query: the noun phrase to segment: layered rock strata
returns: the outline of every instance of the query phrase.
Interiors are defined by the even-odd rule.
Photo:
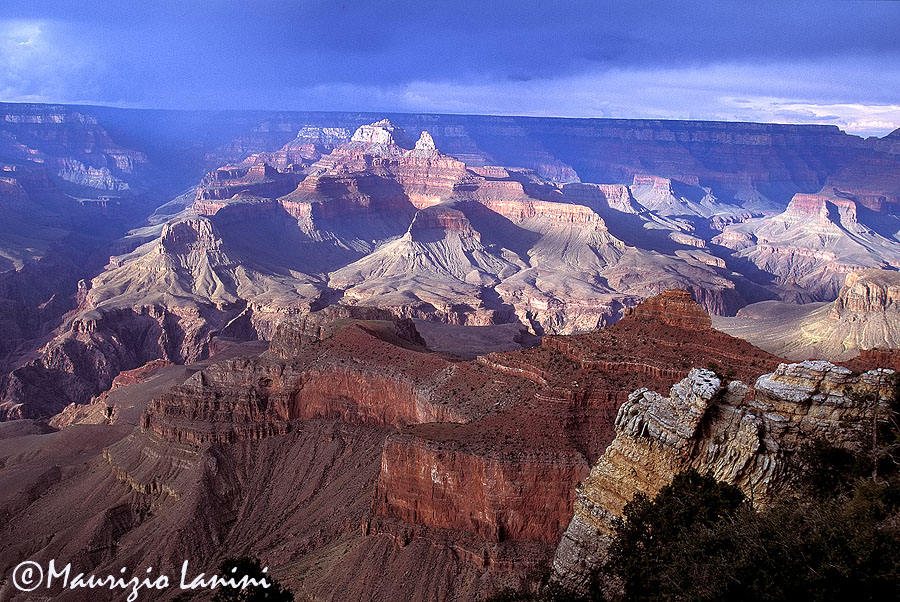
[[[574,513],[583,512],[584,484],[593,482],[591,464],[618,449],[615,476],[603,481],[616,495],[627,496],[633,459],[657,461],[632,467],[654,484],[679,469],[678,458],[696,446],[722,474],[753,485],[755,492],[768,491],[753,450],[768,449],[768,432],[787,448],[790,438],[766,423],[783,414],[785,428],[840,433],[823,407],[803,400],[822,393],[849,422],[852,416],[838,394],[859,383],[839,368],[779,369],[777,358],[709,328],[709,316],[683,291],[672,291],[642,303],[614,326],[585,335],[545,337],[538,348],[489,354],[467,362],[427,351],[410,320],[359,320],[358,307],[335,311],[331,325],[299,316],[278,326],[269,353],[249,357],[229,356],[191,366],[150,365],[118,379],[122,385],[96,401],[96,412],[65,411],[58,424],[63,430],[43,436],[44,455],[21,454],[2,437],[12,423],[0,425],[0,480],[4,486],[0,509],[18,517],[24,508],[48,517],[46,521],[13,521],[1,526],[0,569],[15,565],[23,554],[37,558],[72,557],[86,569],[146,563],[176,571],[185,554],[204,566],[216,566],[224,549],[259,556],[299,595],[324,600],[389,598],[402,600],[481,599],[505,585],[522,585],[530,572],[549,560]],[[713,362],[723,372],[757,384],[761,444],[752,445],[748,388],[734,383],[727,387],[701,367]],[[87,529],[62,526],[52,508],[71,504],[70,515]],[[76,460],[57,460],[56,449],[79,449]],[[65,468],[44,474],[34,465],[49,461]],[[771,463],[770,480],[782,478],[777,452]],[[713,428],[714,443],[702,442],[706,427]],[[47,537],[46,528],[64,532],[67,538]],[[655,390],[673,389],[670,399],[651,393]]]
[[[819,437],[836,446],[857,446],[870,423],[875,408],[887,405],[893,394],[890,370],[874,370],[856,376],[851,370],[822,361],[808,361],[797,364],[780,364],[774,372],[757,378],[753,391],[741,381],[727,382],[710,370],[692,369],[689,375],[671,388],[668,398],[644,387],[633,392],[619,409],[615,423],[615,438],[577,491],[574,516],[559,544],[553,564],[554,578],[576,591],[586,588],[591,571],[599,566],[612,536],[616,519],[622,516],[623,508],[638,492],[652,497],[679,472],[689,468],[712,474],[718,480],[738,486],[754,504],[766,504],[791,485],[789,460],[804,442]]]
[[[207,173],[191,206],[164,226],[158,221],[121,245],[129,253],[112,258],[106,271],[93,281],[87,301],[25,371],[1,383],[5,416],[38,416],[58,408],[47,400],[61,394],[63,403],[85,400],[109,385],[115,373],[158,357],[177,362],[206,357],[213,335],[270,340],[280,323],[337,304],[387,310],[398,316],[461,325],[521,324],[534,335],[583,333],[612,323],[639,300],[672,288],[687,288],[710,313],[732,314],[751,301],[776,298],[804,301],[833,298],[845,272],[871,265],[893,266],[900,254],[888,227],[872,225],[873,210],[857,196],[822,187],[822,161],[796,149],[801,132],[844,151],[853,140],[832,130],[739,125],[740,135],[715,124],[650,123],[641,134],[633,122],[586,123],[570,132],[576,146],[593,142],[649,149],[656,158],[638,169],[625,158],[602,179],[622,184],[585,184],[571,169],[572,160],[558,161],[544,148],[525,149],[520,156],[535,170],[492,166],[467,127],[483,127],[504,141],[520,138],[529,128],[468,119],[457,129],[404,117],[360,125],[359,118],[343,115],[333,123],[301,123],[275,115],[255,127],[249,155]],[[706,147],[718,148],[738,166],[740,150],[770,148],[799,175],[789,183],[753,158],[745,171],[712,174],[694,154]],[[96,152],[104,149],[129,183],[138,184],[139,158],[121,158],[107,137],[95,131]],[[117,359],[109,342],[122,334],[113,321],[139,322],[143,337],[130,338]],[[96,125],[59,113],[56,126],[93,129]],[[18,115],[9,122],[30,132],[36,117]],[[796,193],[796,199],[781,216],[763,215]],[[50,393],[33,390],[44,377],[53,386]],[[20,203],[18,188],[10,188],[10,202]],[[409,125],[418,138],[408,136],[399,122]],[[29,397],[43,407],[28,411]],[[106,331],[80,332],[102,324]],[[172,237],[195,237],[183,245]],[[778,203],[765,196],[778,192]]]
[[[709,316],[683,291],[672,291],[639,305],[631,314],[609,329],[588,335],[546,337],[539,348],[490,354],[472,362],[453,362],[425,351],[411,322],[358,322],[350,319],[313,335],[305,322],[279,328],[269,359],[235,360],[213,364],[149,405],[141,423],[145,430],[168,440],[196,446],[267,438],[292,432],[302,422],[318,418],[338,418],[349,423],[396,428],[386,440],[373,500],[373,515],[389,521],[468,533],[488,541],[536,541],[553,544],[570,518],[573,497],[549,492],[566,492],[587,475],[589,464],[601,455],[611,439],[614,414],[629,392],[642,383],[665,387],[685,376],[692,367],[712,361],[733,372],[754,377],[777,365],[777,359],[709,328]]]
[[[130,190],[135,182],[147,174],[149,161],[145,153],[117,144],[98,121],[97,117],[68,107],[47,105],[4,105],[0,110],[0,158],[27,164],[39,163],[50,168],[51,173],[62,181],[96,191],[117,193]]]
[[[716,327],[778,355],[795,360],[817,357],[837,361],[849,360],[864,351],[896,349],[900,344],[900,312],[897,304],[900,291],[900,271],[868,269],[849,273],[837,297],[832,303],[816,303],[797,306],[783,303],[765,302],[744,307],[735,318],[714,318]]]
[[[900,264],[900,243],[896,237],[895,216],[875,214],[863,207],[857,197],[835,188],[829,188],[814,194],[795,194],[784,213],[750,220],[726,226],[723,233],[714,238],[713,242],[734,250],[737,256],[748,260],[766,273],[772,274],[782,289],[781,296],[784,301],[831,301],[836,297],[847,274],[864,269],[896,269]]]

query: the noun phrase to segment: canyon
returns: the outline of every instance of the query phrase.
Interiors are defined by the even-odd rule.
[[[889,370],[861,372],[823,362],[791,364],[713,328],[710,316],[686,291],[672,290],[639,303],[614,325],[586,334],[545,336],[536,347],[491,353],[469,360],[430,350],[412,320],[383,314],[355,317],[349,307],[321,325],[304,317],[280,324],[269,344],[220,339],[213,357],[185,366],[157,361],[119,376],[112,388],[88,405],[71,405],[49,424],[23,419],[0,424],[0,478],[3,484],[0,565],[4,570],[23,557],[39,559],[66,556],[85,570],[110,570],[123,564],[175,571],[184,557],[213,566],[226,551],[260,557],[300,599],[478,600],[503,587],[528,585],[544,567],[553,566],[554,578],[577,588],[603,544],[596,534],[636,491],[653,492],[686,466],[710,467],[717,477],[749,489],[761,502],[791,482],[785,458],[812,431],[844,444],[868,421],[873,405],[857,404],[847,387],[890,399]],[[77,592],[59,592],[59,600],[80,599]]]
[[[320,330],[303,320],[282,324],[265,352],[242,343],[219,344],[218,356],[187,366],[158,363],[120,376],[115,387],[88,406],[72,406],[47,428],[34,421],[14,421],[1,428],[4,465],[16,471],[4,471],[4,566],[19,554],[37,558],[65,553],[95,568],[126,560],[117,550],[128,550],[127,562],[176,567],[184,554],[211,563],[221,549],[244,550],[290,571],[279,572],[292,587],[316,599],[338,599],[348,591],[359,599],[400,598],[439,600],[451,590],[473,600],[506,584],[518,584],[549,559],[573,512],[575,484],[585,479],[612,439],[616,411],[639,384],[664,389],[711,361],[749,381],[778,365],[778,358],[710,328],[710,316],[683,291],[670,291],[638,305],[616,324],[588,335],[545,336],[540,346],[464,360],[428,350],[410,319],[338,318]],[[62,528],[58,521],[18,520],[18,516],[48,515],[61,504],[70,505],[80,529],[46,543],[45,531]],[[40,467],[69,449],[82,450],[49,474]],[[396,572],[397,582],[366,577],[380,571]],[[85,486],[97,492],[82,499]]]
[[[84,570],[111,571],[125,564],[175,571],[185,557],[211,570],[225,555],[257,555],[301,600],[478,600],[506,586],[529,587],[546,570],[557,583],[581,589],[608,542],[612,523],[635,493],[653,494],[686,467],[705,469],[762,503],[790,488],[789,459],[804,437],[817,433],[845,447],[891,396],[889,369],[899,369],[895,300],[900,290],[900,151],[893,136],[862,139],[833,127],[684,121],[296,112],[180,112],[0,103],[0,365],[0,575],[23,559],[67,558]],[[78,600],[79,592],[59,592],[58,600]],[[0,597],[14,596],[8,582],[0,584]]]
[[[207,175],[175,178],[186,190],[115,241],[111,224],[105,224],[109,258],[102,270],[96,256],[74,296],[59,295],[49,320],[31,303],[34,326],[8,354],[0,411],[5,418],[49,416],[70,403],[84,403],[110,386],[115,375],[155,359],[183,363],[206,358],[215,335],[270,341],[280,322],[331,307],[367,307],[418,320],[472,326],[518,324],[533,336],[587,332],[614,322],[639,300],[672,288],[688,289],[710,313],[727,316],[759,301],[820,302],[834,300],[847,273],[866,268],[895,269],[900,263],[893,192],[860,184],[838,189],[848,171],[821,172],[820,163],[842,164],[835,153],[847,153],[848,164],[866,153],[878,155],[880,169],[889,166],[894,148],[827,128],[749,124],[692,123],[459,118],[456,126],[442,125],[449,117],[393,116],[356,126],[364,115],[294,115],[259,121],[244,138],[180,157]],[[80,145],[51,177],[61,192],[78,180],[83,191],[93,186],[91,209],[116,212],[140,198],[141,186],[164,177],[158,149],[124,151],[100,125],[106,117],[113,131],[128,132],[120,116],[113,120],[107,109],[94,116],[56,107],[48,115],[37,105],[25,105],[7,120],[12,135],[46,144],[53,126],[73,129]],[[104,148],[105,157],[90,164],[119,178],[123,185],[69,174],[64,166],[87,161],[82,145],[95,155],[94,146]],[[584,150],[589,139],[599,149],[639,152],[643,168],[607,165],[608,157]],[[730,157],[731,175],[697,165],[700,149]],[[571,142],[558,159],[548,151],[564,134]],[[581,148],[595,163],[585,165],[568,154]],[[173,137],[197,134],[188,127],[175,123]],[[783,160],[782,172],[759,167],[761,152],[768,166]],[[9,202],[22,203],[18,183]],[[514,134],[533,142],[512,144]],[[109,195],[131,193],[131,202]]]
[[[900,273],[888,270],[866,269],[848,273],[837,297],[833,302],[798,305],[768,301],[750,305],[741,309],[735,317],[716,317],[714,321],[717,328],[748,341],[777,355],[795,360],[822,358],[834,361],[851,359],[862,354],[897,348],[898,316],[897,295],[900,290]]]

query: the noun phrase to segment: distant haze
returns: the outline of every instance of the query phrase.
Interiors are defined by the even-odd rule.
[[[392,1],[226,2],[206,0],[123,2],[119,0],[47,1],[5,0],[0,18],[0,100],[99,104],[150,108],[346,110],[734,120],[834,124],[851,133],[882,136],[900,126],[900,2],[803,2],[777,3],[505,1]]]

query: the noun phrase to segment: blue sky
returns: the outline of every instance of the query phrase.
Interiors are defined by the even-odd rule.
[[[603,117],[719,119],[835,124],[862,135],[882,135],[900,126],[900,2],[711,2],[437,1],[268,1],[243,2],[196,0],[165,1],[88,0],[70,1],[4,0],[0,22],[0,100],[91,103],[136,107],[200,109],[277,109],[409,111]]]

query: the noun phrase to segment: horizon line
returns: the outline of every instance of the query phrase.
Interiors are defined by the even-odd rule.
[[[8,100],[0,99],[0,104],[7,105],[57,106],[128,111],[187,113],[311,113],[327,114],[342,113],[348,114],[397,115],[448,116],[477,117],[502,117],[524,119],[612,121],[634,121],[686,123],[737,124],[755,125],[790,126],[813,128],[836,129],[846,135],[866,140],[870,138],[883,139],[900,130],[900,128],[889,131],[882,136],[873,135],[865,136],[848,132],[837,124],[798,122],[734,120],[707,118],[635,117],[577,116],[569,115],[533,115],[510,113],[476,113],[428,111],[333,109],[237,108],[178,108],[144,107],[110,104],[94,101],[63,102]]]

